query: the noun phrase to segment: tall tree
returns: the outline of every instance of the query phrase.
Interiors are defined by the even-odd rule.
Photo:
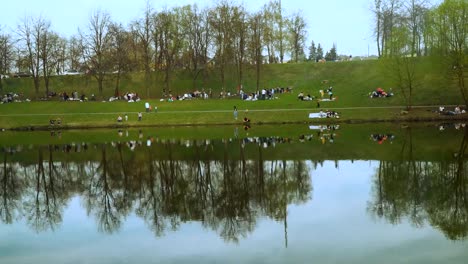
[[[376,39],[377,48],[378,52],[378,56],[381,57],[381,45],[382,25],[382,0],[374,0],[374,3],[373,12],[375,16],[375,27],[374,32]]]
[[[337,58],[337,51],[336,44],[334,43],[331,49],[326,54],[325,59],[328,61],[335,61]]]
[[[100,10],[96,10],[90,17],[87,32],[80,32],[84,43],[84,52],[89,71],[96,80],[98,84],[99,93],[102,97],[103,93],[103,85],[106,74],[111,70],[109,63],[110,58],[106,55],[111,47],[111,36],[109,33],[109,27],[111,24],[111,20],[110,16],[107,12]]]
[[[263,27],[262,23],[263,19],[261,14],[257,13],[250,18],[250,34],[251,38],[250,43],[250,50],[251,56],[255,65],[256,73],[256,89],[259,90],[260,86],[260,81],[261,67],[263,59],[262,52],[262,27]]]
[[[219,2],[215,8],[211,10],[210,15],[210,25],[212,29],[213,33],[213,38],[215,49],[214,62],[219,71],[221,82],[221,88],[223,92],[226,87],[226,78],[225,76],[228,65],[233,61],[233,31],[231,23],[233,11],[233,7],[228,1],[222,0],[224,1]]]
[[[210,33],[207,14],[208,10],[199,10],[196,4],[192,6],[189,6],[189,9],[183,17],[183,27],[186,28],[185,32],[185,36],[187,44],[185,48],[185,52],[188,59],[187,67],[191,73],[192,79],[192,88],[196,90],[196,83],[199,76],[206,69],[207,59],[207,51],[210,37]]]
[[[80,71],[85,70],[82,68],[84,65],[84,48],[83,41],[80,36],[73,36],[69,39],[68,43],[67,52],[68,63],[66,65],[69,69]],[[60,71],[60,72],[64,72],[65,70],[65,64],[64,66]]]
[[[309,47],[309,53],[308,60],[311,61],[315,62],[317,58],[317,47],[316,47],[314,42],[312,39],[311,45]]]
[[[173,70],[177,63],[179,53],[182,47],[182,30],[179,26],[182,19],[182,8],[175,8],[172,10],[166,10],[157,14],[157,18],[156,29],[159,47],[158,48],[160,55],[161,65],[164,75],[164,86],[166,90],[170,90],[170,83]]]
[[[264,45],[266,47],[268,63],[275,63],[276,57],[275,59],[276,54],[275,49],[277,45],[276,44],[278,38],[277,35],[277,9],[278,1],[271,1],[264,5],[263,10],[263,19],[264,19],[263,23],[264,28],[262,29],[263,33]]]
[[[129,70],[131,62],[129,49],[130,43],[130,33],[124,30],[123,26],[120,24],[112,23],[110,26],[109,33],[112,39],[111,42],[110,54],[112,62],[113,68],[113,76],[115,79],[115,86],[114,95],[119,96],[120,94],[119,90],[120,82],[122,74],[124,74]]]
[[[319,43],[317,47],[317,54],[316,59],[317,61],[323,59],[324,57],[324,52],[322,47],[320,43]]]
[[[10,35],[2,32],[0,32],[0,74],[6,74],[10,73],[10,69],[12,65],[13,61],[13,46],[12,39]],[[3,88],[3,78],[0,78],[0,92]]]
[[[282,0],[279,0],[277,7],[278,7],[277,11],[278,27],[278,45],[277,49],[279,50],[280,63],[283,63],[284,59],[285,47],[285,38],[284,33],[285,29],[285,25],[287,25],[287,22],[283,16],[281,1]]]
[[[428,11],[427,4],[427,0],[406,0],[403,4],[405,11],[407,19],[406,18],[407,23],[407,27],[409,28],[411,36],[411,53],[420,56],[422,55],[423,33],[424,26],[426,14]]]
[[[238,79],[237,82],[238,87],[242,86],[243,82],[244,65],[245,61],[248,33],[247,14],[243,6],[239,6],[234,8],[233,21],[233,26],[234,30],[233,34],[234,40],[234,57],[236,65]]]
[[[304,44],[307,32],[306,29],[306,22],[304,18],[300,13],[297,13],[292,16],[289,30],[291,35],[290,38],[290,45],[292,48],[292,59],[297,63],[304,54]]]
[[[409,33],[409,29],[403,25],[392,29],[392,40],[387,46],[389,50],[392,50],[392,56],[386,58],[382,62],[387,64],[386,71],[395,82],[396,85],[400,90],[406,105],[407,110],[411,110],[413,102],[412,102],[414,91],[419,84],[420,75],[419,68],[419,61],[414,53],[412,53],[411,36]]]
[[[450,75],[455,77],[456,84],[467,107],[468,105],[468,93],[465,82],[466,82],[467,68],[467,59],[466,54],[468,51],[467,34],[468,36],[468,2],[461,0],[446,0],[434,11],[434,25],[436,34],[439,41],[439,45],[438,49],[441,56],[441,61],[445,61],[450,72]]]
[[[149,1],[147,1],[144,11],[143,18],[137,21],[133,25],[134,32],[136,32],[138,37],[138,42],[141,48],[141,61],[143,65],[145,76],[146,96],[150,97],[151,68],[152,58],[153,54],[152,53],[151,44],[153,35],[152,30],[154,26],[153,9]]]
[[[50,77],[56,73],[59,62],[64,51],[64,44],[62,40],[57,34],[47,29],[43,31],[40,49],[40,55],[42,70],[42,74],[45,86],[45,91],[46,97],[49,93],[49,89]]]
[[[23,19],[22,23],[18,25],[18,33],[19,39],[23,46],[21,50],[23,55],[26,59],[28,69],[32,75],[35,89],[36,95],[39,95],[41,63],[41,50],[44,46],[42,42],[48,40],[44,37],[50,29],[50,22],[46,20],[42,17],[35,18],[31,17],[27,17]]]

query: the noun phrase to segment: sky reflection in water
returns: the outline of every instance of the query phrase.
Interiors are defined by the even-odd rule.
[[[95,217],[87,216],[80,197],[72,198],[63,214],[63,221],[57,230],[37,233],[26,226],[24,220],[12,224],[0,226],[0,263],[7,263],[262,263],[404,263],[463,263],[467,256],[465,242],[455,242],[447,240],[442,233],[426,223],[423,227],[415,228],[406,220],[397,225],[391,225],[385,220],[373,217],[366,211],[371,195],[371,182],[378,166],[378,161],[339,161],[336,169],[335,162],[327,161],[315,169],[310,168],[313,186],[312,199],[305,204],[288,206],[287,227],[287,249],[284,222],[262,217],[257,223],[253,231],[237,243],[226,242],[215,232],[202,227],[199,221],[183,223],[177,231],[166,231],[164,236],[157,237],[152,233],[141,218],[132,213],[127,217],[119,231],[113,234],[97,232]]]

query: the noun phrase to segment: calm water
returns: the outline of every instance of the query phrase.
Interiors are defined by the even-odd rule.
[[[179,134],[172,130],[114,131],[59,131],[30,134],[0,134],[2,164],[0,173],[0,263],[466,263],[468,259],[467,245],[468,221],[467,162],[464,155],[468,140],[468,130],[460,124],[411,126],[377,125],[318,127],[251,128],[248,132],[240,128],[209,128],[211,138],[200,137],[200,131],[181,128]]]

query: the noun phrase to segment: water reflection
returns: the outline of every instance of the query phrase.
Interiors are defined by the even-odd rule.
[[[286,223],[287,205],[303,203],[311,199],[312,188],[309,170],[304,161],[278,160],[263,160],[264,148],[281,141],[280,139],[259,137],[247,140],[223,141],[222,149],[208,147],[213,146],[211,141],[180,141],[185,145],[194,148],[189,157],[179,158],[184,153],[176,150],[179,146],[163,140],[155,147],[147,147],[141,141],[115,142],[108,144],[73,144],[42,146],[35,147],[26,153],[35,155],[34,162],[17,162],[12,159],[14,152],[9,149],[3,152],[3,164],[0,174],[0,216],[3,223],[10,224],[16,220],[25,220],[32,229],[38,232],[56,229],[61,223],[64,210],[72,197],[79,195],[88,215],[96,219],[99,232],[111,233],[118,231],[131,212],[142,218],[156,236],[164,235],[167,230],[177,230],[182,223],[190,221],[201,221],[204,227],[216,231],[224,240],[236,242],[253,231],[259,218],[266,216]],[[257,159],[246,159],[245,145],[255,143]],[[233,143],[239,147],[239,157],[234,158],[230,151]],[[221,158],[214,160],[209,156],[218,156],[222,152]],[[84,156],[73,156],[79,152],[88,154]]]
[[[426,161],[416,160],[413,155],[414,146],[411,128],[407,128],[405,140],[401,150],[401,159],[392,161],[381,161],[373,180],[373,197],[367,208],[371,215],[384,219],[393,224],[399,224],[405,219],[409,219],[414,226],[419,227],[428,224],[441,230],[449,239],[456,240],[465,239],[468,234],[468,194],[467,190],[468,176],[466,169],[467,165],[465,154],[468,142],[468,129],[464,127],[464,134],[458,149],[450,159],[439,161]]]
[[[467,177],[465,153],[468,140],[468,127],[453,125],[441,130],[436,126],[420,128],[404,127],[396,129],[358,129],[358,133],[335,126],[311,126],[296,136],[267,136],[261,135],[241,137],[247,133],[235,128],[233,137],[220,139],[157,138],[140,131],[133,137],[124,131],[108,143],[93,143],[85,142],[60,144],[2,147],[3,164],[0,169],[0,220],[7,225],[22,220],[35,232],[55,230],[62,224],[64,211],[72,199],[78,196],[89,217],[95,219],[99,232],[112,233],[120,230],[129,216],[134,215],[142,219],[155,236],[162,236],[171,230],[178,230],[184,222],[199,221],[204,228],[214,231],[226,241],[237,242],[253,232],[261,218],[266,217],[283,223],[287,247],[288,205],[310,202],[313,190],[311,174],[325,160],[332,160],[337,169],[340,160],[380,160],[377,171],[372,179],[373,193],[367,208],[368,214],[385,220],[392,224],[399,224],[408,218],[416,228],[428,224],[439,229],[450,239],[465,239],[468,235]],[[444,141],[437,144],[437,135]],[[380,146],[376,142],[387,142]]]

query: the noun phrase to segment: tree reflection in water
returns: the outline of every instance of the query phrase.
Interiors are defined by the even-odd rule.
[[[168,229],[177,230],[183,222],[200,221],[203,227],[214,231],[227,241],[237,242],[251,233],[255,229],[258,217],[267,216],[283,222],[287,228],[287,205],[294,203],[304,203],[311,198],[312,185],[308,169],[304,161],[274,160],[264,160],[264,148],[260,145],[251,149],[247,156],[245,144],[242,140],[224,141],[222,146],[204,140],[186,142],[186,146],[191,146],[190,153],[181,156],[180,146],[171,142],[162,142],[155,147],[145,147],[139,142],[131,150],[122,143],[116,143],[112,146],[105,144],[75,148],[87,153],[74,156],[71,146],[62,146],[35,147],[36,163],[9,161],[11,153],[3,152],[3,162],[0,172],[0,220],[7,224],[23,217],[35,231],[54,230],[62,221],[62,214],[71,197],[79,195],[88,215],[95,217],[100,232],[111,233],[118,231],[127,216],[133,212],[143,219],[156,236],[163,236]],[[237,144],[239,153],[231,153],[228,144]],[[216,159],[222,153],[222,159]]]
[[[413,146],[411,128],[407,129],[406,138],[401,153],[401,159],[393,161],[381,161],[374,179],[373,190],[373,200],[369,203],[368,210],[370,214],[385,219],[393,224],[397,224],[407,217],[415,226],[421,226],[427,223],[439,229],[450,239],[454,240],[465,239],[468,234],[468,206],[467,179],[468,175],[466,171],[467,163],[465,156],[468,140],[468,127],[464,127],[464,135],[457,152],[449,159],[441,161],[418,161],[413,158]]]

